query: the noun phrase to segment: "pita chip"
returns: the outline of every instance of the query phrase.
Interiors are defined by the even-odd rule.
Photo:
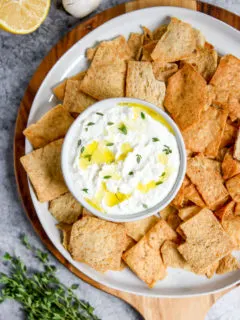
[[[96,270],[101,272],[105,272],[108,270],[120,270],[122,252],[124,250],[126,239],[126,234],[124,226],[89,216],[86,216],[79,220],[73,224],[71,234],[69,246],[72,257],[76,260],[87,264]]]
[[[225,155],[222,164],[222,171],[224,180],[227,180],[232,177],[238,174],[240,174],[240,163],[239,161],[234,159],[232,154],[232,150],[228,150]]]
[[[164,101],[164,105],[173,118],[182,130],[184,130],[192,126],[200,121],[201,114],[207,103],[208,99],[208,91],[207,86],[205,81],[199,73],[195,71],[191,65],[185,64],[182,69],[181,69],[168,79],[168,83],[166,92],[166,96]]]
[[[202,272],[206,272],[208,268],[225,256],[230,253],[233,249],[233,244],[230,237],[224,230],[219,222],[212,212],[208,209],[204,208],[197,214],[185,222],[181,224],[179,228],[182,230],[186,237],[186,242],[182,244],[178,247],[179,252],[183,255],[184,259],[188,262],[196,273]]]
[[[191,218],[198,213],[201,209],[200,207],[193,205],[191,206],[190,206],[179,209],[178,214],[181,219],[181,220],[186,221]]]
[[[71,193],[69,193],[69,192],[49,202],[49,210],[53,216],[54,216],[57,221],[62,222],[67,224],[71,224],[78,220],[82,212],[82,207],[80,203],[73,197]]]
[[[157,61],[153,61],[155,62],[152,62],[152,66],[154,75],[157,80],[167,82],[167,81],[172,75],[178,71],[178,65],[175,63],[162,63]]]
[[[184,190],[184,197],[186,201],[190,201],[199,207],[203,208],[203,207],[207,206],[206,205],[203,200],[196,188],[192,183],[190,185],[186,186],[186,188]]]
[[[20,160],[29,177],[37,196],[38,200],[41,202],[49,201],[54,199],[67,192],[68,190],[63,178],[61,168],[61,152],[63,141],[63,139],[60,139],[50,143],[44,147],[33,151],[30,153],[20,158]]]
[[[70,112],[80,113],[82,112],[88,107],[96,102],[96,100],[83,92],[80,89],[81,81],[77,80],[67,80],[64,99],[63,104],[64,108],[68,110]]]
[[[240,174],[238,174],[230,179],[226,182],[226,186],[230,195],[235,202],[240,202]]]
[[[30,142],[35,149],[38,148],[43,147],[49,143],[60,138],[64,137],[66,133],[71,125],[73,123],[74,119],[67,110],[64,109],[62,105],[58,105],[49,111],[39,120],[34,124],[32,124],[23,131],[23,133]]]
[[[186,269],[190,269],[190,268],[186,261],[177,249],[178,246],[179,245],[172,241],[166,240],[162,246],[161,249],[161,253],[164,264],[169,267],[176,268]]]
[[[152,66],[150,62],[143,62],[129,61],[128,66],[126,85],[126,96],[129,97],[138,98],[157,105],[161,108],[163,108],[163,102],[165,95],[166,88],[165,83],[160,81],[156,80],[153,73]]]
[[[69,250],[69,246],[70,238],[71,233],[72,225],[61,222],[62,223],[57,224],[56,226],[61,232],[62,230],[62,244],[66,250]]]
[[[170,213],[166,220],[170,227],[174,230],[176,230],[178,227],[182,222],[182,221],[177,213],[177,211],[175,212]]]
[[[210,106],[206,111],[203,111],[200,117],[200,122],[196,123],[182,132],[185,143],[187,149],[197,153],[204,153],[205,155],[213,158],[217,156],[222,137],[226,123],[228,114],[228,111],[222,109],[214,106]]]
[[[159,212],[160,217],[164,219],[166,222],[169,215],[170,216],[172,214],[177,212],[177,209],[170,205],[168,205],[168,206],[164,208],[164,209]]]
[[[129,236],[136,241],[138,241],[155,225],[159,220],[159,218],[155,216],[151,216],[143,219],[130,222],[126,222],[122,224],[125,226],[127,235]]]
[[[128,42],[127,42],[130,49],[132,53],[132,56],[134,60],[139,60],[137,59],[138,57],[139,51],[141,48],[143,44],[143,35],[139,33],[131,33],[129,37]]]
[[[165,240],[177,240],[177,235],[168,225],[164,220],[160,219],[158,223],[154,225],[142,239],[134,246],[123,254],[123,259],[133,272],[151,288],[155,285],[157,281],[163,279],[166,275],[166,269],[161,257],[160,252],[160,248]]]
[[[160,40],[163,35],[167,30],[167,25],[160,25],[158,28],[154,29],[153,34],[153,40]]]
[[[186,58],[192,54],[196,47],[196,41],[195,34],[191,25],[181,21],[173,17],[170,22],[165,33],[161,37],[151,55],[153,60],[158,60],[162,62],[174,62]]]
[[[81,80],[83,79],[86,72],[84,71],[83,71],[79,73],[62,81],[62,82],[53,88],[52,90],[54,94],[59,100],[63,101],[65,93],[66,86],[67,80]]]
[[[238,129],[238,131],[234,146],[234,149],[233,156],[235,159],[240,161],[240,129]]]
[[[233,255],[229,254],[228,255],[221,259],[218,267],[216,273],[219,274],[223,274],[238,270],[240,269],[240,264],[236,258]]]
[[[157,43],[157,41],[155,40],[151,41],[150,41],[142,47],[142,56],[141,60],[144,61],[148,61],[152,62],[153,61],[151,57],[151,53],[152,53]]]
[[[205,45],[205,46],[201,48],[197,48],[189,57],[182,61],[186,62],[194,67],[196,71],[200,73],[207,82],[209,82],[214,74],[217,68],[218,57],[217,53],[214,48],[212,48],[207,45]]]
[[[232,55],[227,55],[222,57],[215,73],[210,82],[214,89],[215,94],[214,101],[219,102],[228,106],[230,117],[236,118],[240,118],[240,59],[239,59]]]

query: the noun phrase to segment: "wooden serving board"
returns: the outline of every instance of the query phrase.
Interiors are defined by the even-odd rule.
[[[66,35],[48,54],[44,59],[36,71],[31,80],[20,105],[16,122],[14,141],[14,157],[15,173],[19,194],[24,208],[35,230],[49,250],[54,254],[56,258],[72,272],[80,278],[99,289],[118,297],[129,303],[141,313],[146,320],[203,320],[207,312],[212,305],[219,297],[223,295],[226,291],[216,294],[191,298],[177,299],[166,299],[144,297],[126,293],[111,289],[96,282],[86,276],[74,267],[58,252],[49,239],[39,221],[32,202],[29,190],[26,174],[18,159],[25,154],[25,138],[22,133],[26,127],[29,114],[33,100],[37,91],[48,72],[61,56],[74,44],[80,39],[97,27],[109,20],[124,13],[143,8],[155,6],[176,6],[190,9],[200,11],[219,19],[240,30],[240,17],[220,8],[193,0],[140,0],[122,4],[101,13],[86,21],[79,25]]]

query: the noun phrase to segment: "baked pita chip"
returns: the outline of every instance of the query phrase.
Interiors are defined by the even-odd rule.
[[[224,229],[230,236],[235,246],[235,249],[240,250],[240,215],[235,214],[235,203],[236,202],[232,201],[230,202],[215,213],[219,218]]]
[[[153,73],[152,66],[150,62],[143,62],[129,61],[128,66],[126,85],[126,96],[129,97],[138,98],[154,104],[163,109],[163,102],[165,95],[166,88],[165,83],[160,81],[156,80]]]
[[[159,218],[155,216],[151,216],[143,219],[130,222],[126,222],[122,224],[125,226],[127,235],[129,236],[136,241],[138,241],[155,225],[159,220]]]
[[[98,100],[115,97],[123,97],[125,94],[125,81],[127,68],[126,63],[124,59],[119,57],[124,57],[124,53],[118,54],[115,47],[100,45],[97,50],[92,61],[91,65],[88,70],[84,78],[81,82],[80,86],[80,90],[94,98]]]
[[[144,38],[142,34],[138,33],[131,33],[129,37],[128,42],[127,42],[130,49],[132,53],[132,57],[134,60],[138,60],[139,51],[143,44]]]
[[[228,114],[228,111],[222,109],[214,106],[210,106],[206,111],[203,111],[199,122],[186,129],[182,132],[185,143],[187,149],[197,153],[204,153],[205,155],[213,158],[217,156],[222,137],[226,123]]]
[[[180,189],[175,197],[172,202],[173,206],[177,207],[175,208],[180,208],[184,206],[186,198],[185,200],[185,188],[191,184],[190,180],[185,176],[182,184]]]
[[[67,80],[82,80],[87,72],[83,71],[79,73],[62,81],[62,82],[52,89],[52,90],[54,94],[59,100],[63,101],[65,93],[66,86],[67,82]]]
[[[171,213],[170,213],[166,220],[170,227],[174,230],[176,230],[178,227],[182,222],[182,221],[178,215],[177,212],[173,212]]]
[[[63,104],[64,108],[68,110],[70,112],[80,113],[82,112],[88,107],[96,102],[96,100],[90,96],[86,94],[80,90],[81,81],[77,80],[67,80],[64,99]]]
[[[166,275],[166,269],[163,263],[160,253],[160,248],[165,240],[177,240],[177,235],[168,225],[164,220],[160,219],[158,223],[154,225],[142,239],[134,246],[123,254],[123,259],[126,263],[137,276],[147,284],[150,288],[154,286],[157,281],[164,278]]]
[[[184,192],[184,197],[185,201],[190,201],[198,206],[202,208],[206,206],[206,205],[203,200],[196,188],[192,183],[191,184],[185,187]]]
[[[155,62],[152,62],[152,66],[154,75],[157,80],[167,82],[167,81],[172,75],[178,71],[178,65],[175,63],[162,63],[157,61],[153,61]]]
[[[73,224],[72,229],[69,246],[72,257],[76,260],[87,264],[96,270],[101,272],[105,272],[108,270],[119,270],[120,268],[122,253],[124,249],[126,241],[126,234],[124,226],[103,220],[98,219],[94,217],[86,216]]]
[[[238,270],[240,269],[240,264],[236,258],[232,255],[229,254],[222,259],[221,259],[218,267],[216,273],[219,274],[223,274]]]
[[[94,215],[89,211],[85,208],[83,206],[82,215],[83,217],[88,216],[93,216],[94,218]]]
[[[230,179],[226,182],[226,186],[229,193],[233,200],[237,202],[240,202],[240,174],[238,174]]]
[[[234,126],[227,122],[224,130],[220,145],[220,149],[225,147],[233,145],[235,140],[237,136],[237,128]]]
[[[151,57],[151,53],[152,53],[157,43],[157,41],[155,40],[153,41],[151,41],[146,44],[142,47],[142,56],[141,60],[144,61],[148,61],[152,62],[153,61]]]
[[[165,33],[161,37],[151,55],[153,60],[158,60],[162,62],[174,62],[186,58],[192,54],[196,47],[196,39],[195,34],[190,24],[181,21],[173,17],[170,22]]]
[[[196,40],[196,47],[199,48],[203,48],[205,46],[206,42],[206,40],[204,36],[200,30],[193,28],[194,35]],[[214,47],[208,44],[210,48],[211,46],[212,48]]]
[[[224,230],[219,222],[212,212],[208,209],[204,208],[197,214],[185,222],[181,224],[179,228],[182,230],[186,237],[186,242],[182,244],[178,247],[179,252],[183,255],[184,259],[190,264],[195,273],[203,272],[207,272],[208,268],[232,251],[234,246],[228,234]]]
[[[191,218],[198,213],[201,209],[200,207],[193,205],[191,206],[190,206],[179,209],[178,214],[181,220],[186,221]]]
[[[164,243],[161,247],[161,253],[164,264],[169,267],[175,268],[188,269],[189,271],[190,267],[186,261],[177,249],[178,245],[175,242],[167,240]]]
[[[69,193],[69,192],[49,202],[49,210],[56,220],[67,224],[71,224],[78,220],[82,212],[82,207],[80,203],[73,197],[71,193]]]
[[[222,164],[222,171],[224,180],[227,180],[232,177],[238,174],[240,174],[240,162],[237,160],[233,159],[232,151],[230,150],[228,150],[225,155]]]
[[[212,265],[208,267],[206,272],[205,274],[209,279],[213,277],[216,272],[218,267],[219,267],[219,261],[215,261]]]
[[[60,138],[64,137],[69,128],[75,119],[70,115],[68,111],[64,109],[60,104],[49,111],[39,120],[34,124],[32,124],[23,131],[23,133],[30,142],[34,148],[38,148],[43,147],[49,143]]]
[[[160,217],[164,219],[166,221],[169,215],[170,216],[172,214],[177,212],[177,209],[170,205],[168,205],[168,206],[164,208],[164,209],[159,212]]]
[[[67,250],[69,250],[70,234],[71,236],[72,225],[61,222],[62,223],[57,224],[56,226],[61,232],[62,230],[62,243],[63,247]]]
[[[200,121],[200,116],[208,101],[208,91],[207,86],[205,81],[199,73],[195,71],[191,65],[185,64],[182,69],[181,69],[168,79],[168,83],[166,92],[166,96],[164,101],[164,105],[181,129],[184,130],[192,126]]]
[[[44,147],[36,150],[20,158],[22,164],[27,173],[35,191],[38,199],[41,202],[49,201],[54,199],[67,192],[68,190],[63,178],[61,168],[61,152],[63,141],[63,139],[60,139],[50,143]]]
[[[160,40],[165,32],[167,31],[167,27],[169,26],[166,25],[161,25],[153,31],[153,40]]]
[[[222,177],[220,171],[220,163],[214,160],[209,159],[201,155],[199,155],[188,160],[187,174],[193,184],[195,184],[198,191],[201,195],[206,204],[210,209],[215,210],[226,202],[228,198],[228,192],[224,186]]]
[[[233,156],[235,159],[240,161],[240,129],[238,129],[238,131],[234,146],[234,149]]]
[[[183,63],[186,62],[194,67],[196,71],[200,73],[208,83],[211,79],[217,68],[218,58],[217,52],[213,48],[209,48],[209,46],[207,45],[201,48],[198,48],[187,58],[183,60]]]
[[[236,203],[235,208],[235,209],[234,213],[235,211],[235,215],[240,215],[240,203]]]
[[[214,159],[220,162],[223,162],[225,155],[228,151],[229,149],[225,147],[220,149],[219,149],[217,157]]]
[[[232,55],[227,55],[222,57],[215,73],[210,82],[214,89],[215,94],[214,101],[221,102],[219,103],[227,104],[229,111],[230,116],[234,118],[240,118],[240,60]]]
[[[147,44],[149,42],[153,40],[153,35],[151,30],[144,26],[142,26],[143,32],[143,37],[144,41],[143,39],[143,44]]]

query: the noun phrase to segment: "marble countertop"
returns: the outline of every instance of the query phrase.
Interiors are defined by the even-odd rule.
[[[28,235],[33,245],[43,249],[43,245],[38,237],[35,233],[22,208],[17,193],[13,167],[13,145],[14,126],[18,108],[22,97],[30,79],[38,65],[53,45],[57,43],[68,31],[79,23],[79,19],[74,18],[65,13],[61,7],[61,1],[55,0],[52,3],[49,15],[40,28],[32,34],[21,36],[13,35],[0,31],[0,128],[1,132],[0,145],[0,194],[1,214],[0,225],[1,229],[0,238],[0,257],[7,251],[22,257],[31,268],[36,266],[20,243],[19,236],[24,233]],[[52,256],[51,261],[57,266],[59,278],[68,285],[77,282],[81,285],[77,292],[80,298],[87,300],[95,307],[97,315],[103,320],[136,320],[142,318],[129,306],[120,300],[98,290],[78,279],[64,267]],[[12,301],[7,301],[0,305],[0,320],[19,320],[24,319],[24,314],[20,309],[19,305]],[[227,9],[240,14],[240,1],[224,0],[209,0],[208,2],[227,8]],[[101,4],[95,13],[102,11],[117,4],[127,2],[123,0],[103,0]],[[0,263],[0,272],[5,268]]]

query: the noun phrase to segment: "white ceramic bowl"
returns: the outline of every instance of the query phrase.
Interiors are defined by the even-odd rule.
[[[174,198],[181,186],[186,170],[186,155],[184,142],[180,131],[175,123],[166,112],[165,112],[158,107],[150,103],[138,99],[128,98],[113,98],[100,101],[96,103],[88,108],[78,116],[68,131],[63,143],[61,162],[63,175],[67,186],[70,191],[75,198],[79,202],[94,215],[106,220],[118,222],[131,221],[142,219],[157,213],[169,204]],[[70,149],[75,141],[80,122],[87,116],[93,112],[101,111],[121,102],[134,103],[138,103],[143,105],[156,112],[162,116],[172,128],[177,142],[179,152],[180,162],[179,168],[176,180],[170,192],[158,203],[154,206],[137,213],[129,214],[107,214],[100,211],[93,207],[82,197],[77,193],[72,180],[69,163],[69,159]]]

